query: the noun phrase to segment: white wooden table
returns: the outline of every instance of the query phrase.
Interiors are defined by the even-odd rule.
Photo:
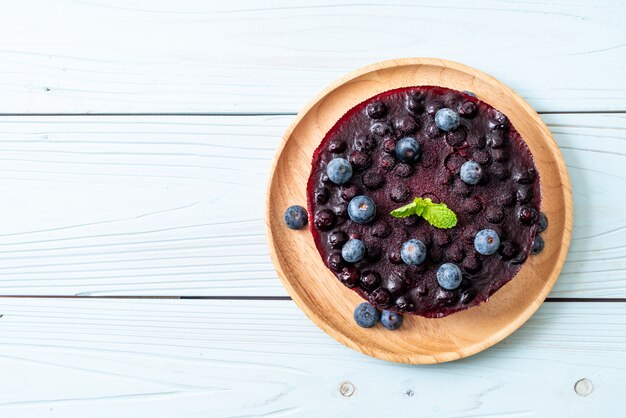
[[[626,124],[626,4],[619,0],[520,2],[485,0],[367,2],[363,1],[251,1],[29,0],[0,5],[0,296],[0,388],[0,418],[43,417],[360,417],[397,415],[403,417],[624,417],[626,374]],[[320,89],[344,73],[378,60],[406,56],[435,56],[459,61],[493,74],[523,95],[542,115],[556,137],[569,168],[575,199],[575,229],[567,264],[549,300],[523,328],[497,346],[471,358],[436,366],[403,366],[374,360],[345,348],[317,329],[287,297],[269,259],[263,228],[263,200],[269,164],[282,133],[301,106]],[[591,381],[591,394],[583,386],[573,389],[579,379]]]

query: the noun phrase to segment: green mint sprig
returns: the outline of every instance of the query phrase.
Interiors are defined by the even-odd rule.
[[[412,202],[396,209],[390,212],[390,215],[396,218],[404,218],[413,215],[421,216],[422,217],[433,226],[437,228],[448,229],[457,225],[457,215],[443,203],[435,203],[429,198],[415,198]]]

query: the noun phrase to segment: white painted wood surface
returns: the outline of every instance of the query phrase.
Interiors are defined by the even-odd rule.
[[[289,0],[258,1],[134,0],[59,1],[27,0],[3,4],[0,15],[0,113],[38,112],[293,112],[299,110],[316,92],[346,72],[379,60],[410,56],[444,57],[474,66],[503,80],[539,110],[626,110],[626,77],[622,74],[626,55],[626,4],[620,0],[563,0],[541,1],[451,0],[443,2],[428,0],[399,0],[392,2],[310,0],[294,2]]]
[[[454,363],[414,368],[372,360],[339,345],[313,326],[291,301],[49,298],[39,296],[225,296],[235,297],[286,296],[268,257],[262,225],[264,190],[269,163],[282,133],[296,112],[320,89],[348,71],[379,60],[409,56],[435,56],[460,61],[494,75],[522,94],[544,116],[560,145],[571,174],[576,215],[573,240],[566,266],[551,296],[558,298],[626,298],[626,199],[621,192],[626,181],[626,4],[618,0],[552,0],[548,2],[480,0],[361,2],[303,1],[87,0],[27,0],[0,5],[0,161],[0,295],[25,295],[0,300],[0,418],[82,417],[363,417],[388,415],[430,417],[623,417],[626,403],[622,394],[626,379],[626,302],[547,302],[522,330],[486,352]],[[575,393],[574,383],[584,378],[591,380],[592,392],[584,398]],[[353,396],[343,397],[338,390],[343,381],[354,386]],[[127,116],[88,116],[84,113],[123,113]],[[46,112],[57,116],[23,116]]]
[[[5,197],[0,212],[5,222],[0,224],[0,295],[164,295],[169,296],[286,295],[276,275],[267,252],[262,219],[266,179],[270,161],[291,116],[223,117],[103,117],[75,117],[0,117],[0,193]],[[621,114],[544,115],[562,149],[573,182],[576,218],[570,256],[552,297],[626,297],[626,237],[626,211],[614,209],[626,206],[626,197],[618,192],[626,180],[626,116]]]
[[[406,366],[377,361],[343,347],[315,327],[290,301],[244,301],[21,299],[0,299],[0,372],[0,416],[9,418],[54,417],[255,417],[367,417],[376,416],[449,417],[623,417],[623,388],[626,382],[626,306],[622,303],[548,303],[517,333],[488,351],[453,363],[433,366]],[[589,378],[594,391],[585,398],[573,391],[576,380]],[[346,381],[355,387],[354,395],[343,398],[338,389]]]

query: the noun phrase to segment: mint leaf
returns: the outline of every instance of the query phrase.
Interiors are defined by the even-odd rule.
[[[412,202],[408,204],[394,210],[390,212],[390,215],[396,218],[404,218],[412,215],[415,214],[416,206],[415,202]]]
[[[404,218],[413,215],[421,216],[432,225],[438,228],[448,229],[456,226],[457,222],[456,214],[443,203],[433,203],[431,199],[418,197],[413,200],[414,201],[390,212],[390,215],[397,218]]]
[[[432,225],[438,228],[448,229],[456,226],[457,222],[457,218],[455,213],[451,210],[443,203],[437,204],[432,203],[432,204],[425,207],[422,214],[423,218],[427,221]]]

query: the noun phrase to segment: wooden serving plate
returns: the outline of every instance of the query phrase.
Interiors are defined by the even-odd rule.
[[[349,74],[332,85],[306,106],[287,130],[274,160],[267,191],[266,214],[266,228],[271,256],[281,281],[295,302],[315,324],[338,341],[367,355],[394,362],[422,364],[450,361],[472,355],[497,343],[515,331],[536,311],[550,292],[563,266],[570,241],[573,218],[573,209],[570,182],[562,156],[550,132],[538,115],[525,101],[507,86],[485,73],[461,64],[440,59],[410,58],[376,63]],[[528,144],[540,173],[542,193],[542,210],[548,215],[549,227],[543,234],[546,244],[542,253],[529,258],[517,275],[483,304],[441,319],[429,319],[407,314],[400,330],[389,331],[380,326],[368,329],[359,328],[352,319],[355,306],[363,301],[359,295],[342,285],[323,263],[308,228],[294,232],[284,225],[283,214],[288,206],[296,204],[306,207],[306,184],[310,173],[312,154],[327,132],[345,112],[357,104],[381,92],[397,88],[419,85],[433,85],[475,92],[479,98],[506,114]]]

